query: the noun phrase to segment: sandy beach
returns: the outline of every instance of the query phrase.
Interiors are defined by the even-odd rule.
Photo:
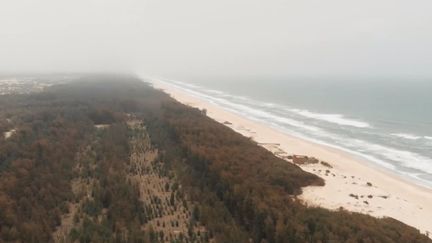
[[[152,80],[154,87],[163,90],[181,103],[194,107],[207,110],[207,115],[213,119],[231,128],[235,131],[245,136],[250,137],[258,143],[279,156],[285,158],[290,155],[303,155],[312,156],[321,161],[327,162],[330,166],[319,163],[300,165],[303,170],[316,174],[324,179],[326,185],[322,187],[303,187],[303,194],[298,197],[306,204],[312,206],[318,206],[334,210],[342,207],[346,210],[368,214],[378,217],[392,217],[418,229],[423,233],[432,234],[432,190],[415,184],[355,156],[349,153],[292,136],[261,123],[247,119],[206,101],[193,96],[166,83]]]

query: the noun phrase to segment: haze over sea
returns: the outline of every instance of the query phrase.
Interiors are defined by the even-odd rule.
[[[241,79],[231,80],[227,79],[198,81],[194,80],[186,82],[162,79],[166,82],[197,97],[201,98],[247,118],[267,124],[284,132],[318,143],[338,148],[363,158],[375,164],[393,171],[419,184],[432,187],[432,82],[428,80],[364,80],[349,80],[340,79],[318,80],[302,78],[286,78],[282,79]]]

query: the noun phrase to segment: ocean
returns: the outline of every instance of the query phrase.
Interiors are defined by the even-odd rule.
[[[241,79],[231,80],[226,79],[204,79],[199,81],[193,80],[188,82],[164,79],[158,79],[200,98],[247,118],[267,124],[281,131],[310,141],[344,150],[394,172],[424,186],[432,187],[432,80],[368,80],[330,79],[324,80],[300,78],[268,79]]]

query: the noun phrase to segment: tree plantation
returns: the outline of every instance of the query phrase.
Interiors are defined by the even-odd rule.
[[[0,95],[0,132],[9,136],[0,136],[0,242],[239,242],[431,242],[429,238],[413,228],[391,218],[377,218],[344,210],[332,211],[303,205],[297,198],[304,186],[325,184],[323,180],[276,156],[253,141],[212,120],[199,110],[183,105],[135,77],[124,75],[88,75],[66,83],[52,86],[39,93],[8,95]]]

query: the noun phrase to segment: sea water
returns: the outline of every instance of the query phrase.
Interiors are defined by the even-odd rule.
[[[338,148],[364,158],[373,163],[386,168],[426,186],[432,187],[432,80],[410,80],[382,79],[374,80],[286,78],[274,79],[206,79],[183,81],[160,79],[201,99],[204,99],[223,108],[247,118],[267,124],[284,132],[318,143]]]

